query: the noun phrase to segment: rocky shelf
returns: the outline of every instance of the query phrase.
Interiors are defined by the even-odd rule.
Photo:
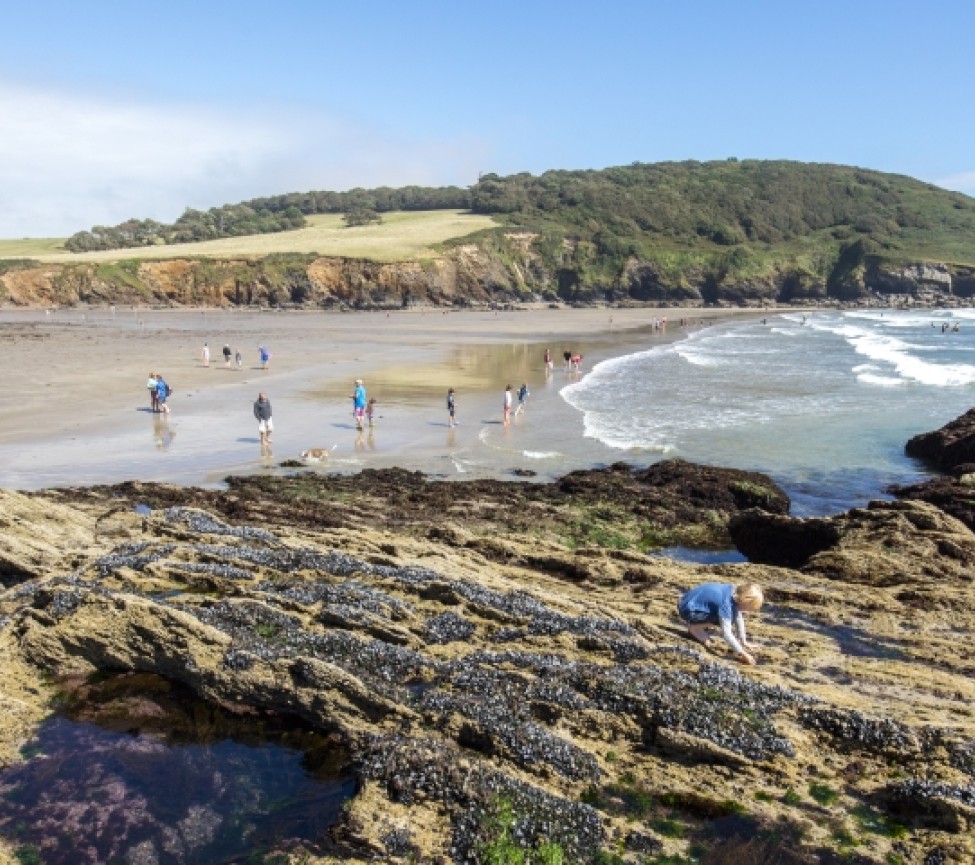
[[[356,776],[355,793],[320,844],[280,851],[280,862],[497,862],[704,863],[975,862],[975,652],[974,533],[961,519],[917,494],[822,520],[793,520],[786,495],[762,475],[668,461],[640,471],[621,464],[567,476],[552,484],[512,481],[441,482],[401,470],[364,472],[355,478],[299,472],[284,478],[231,478],[223,491],[135,483],[34,493],[0,492],[0,644],[5,674],[0,684],[0,765],[14,765],[67,681],[117,671],[157,674],[216,706],[287,716],[341,744]],[[759,666],[741,668],[716,640],[706,648],[688,640],[674,610],[681,591],[705,580],[762,583],[768,602],[749,630],[759,644]],[[672,545],[741,549],[750,562],[696,566],[647,553]]]

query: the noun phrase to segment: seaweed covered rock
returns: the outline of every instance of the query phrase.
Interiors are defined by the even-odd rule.
[[[968,463],[975,463],[975,409],[972,409],[937,430],[916,435],[907,442],[905,449],[908,455],[927,461],[942,471],[949,472],[956,466]]]
[[[960,522],[932,505],[915,501],[875,502],[866,507],[832,517],[802,520],[769,515],[756,511],[747,512],[730,519],[729,530],[739,549],[753,561],[795,568],[843,582],[877,586],[912,584],[968,585],[972,582],[971,568],[975,561],[975,536]]]
[[[672,529],[686,538],[715,538],[699,528],[712,512],[760,526],[772,551],[777,531],[794,546],[809,522],[784,517],[785,502],[759,478],[674,462],[639,471],[623,465],[570,476],[553,485],[512,482],[436,483],[407,472],[379,472],[352,479],[305,476],[234,481],[223,491],[139,484],[35,494],[31,502],[42,528],[64,522],[70,554],[50,543],[24,576],[0,594],[0,702],[0,764],[29,758],[19,750],[65,676],[154,674],[184,686],[207,705],[229,707],[242,724],[274,713],[339,742],[355,768],[355,793],[308,863],[387,861],[480,863],[505,850],[535,861],[642,861],[647,855],[703,861],[837,862],[840,832],[856,838],[863,861],[922,861],[933,848],[975,855],[962,826],[973,773],[975,657],[960,633],[973,632],[970,532],[929,504],[887,503],[820,522],[799,569],[753,563],[699,566],[648,555],[635,540],[655,521],[690,519]],[[687,586],[710,580],[762,583],[769,603],[749,625],[760,664],[739,668],[721,640],[694,644],[674,611]],[[908,777],[937,779],[938,818],[906,828],[904,838],[862,828],[894,820],[915,791],[877,795]],[[0,535],[0,556],[31,535],[32,516]]]

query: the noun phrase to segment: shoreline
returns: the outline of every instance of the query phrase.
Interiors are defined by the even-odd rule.
[[[403,467],[438,476],[499,477],[526,466],[549,478],[555,466],[542,455],[558,449],[526,441],[542,413],[555,438],[581,435],[581,418],[557,396],[562,385],[576,379],[557,367],[551,376],[544,376],[542,357],[546,345],[559,362],[564,349],[584,354],[583,376],[598,360],[683,337],[690,329],[740,317],[769,316],[769,310],[697,310],[665,309],[542,309],[492,312],[246,312],[207,310],[0,311],[0,322],[17,370],[0,400],[5,422],[0,433],[0,486],[28,490],[139,479],[207,486],[220,485],[228,474],[279,472],[305,448],[337,448],[328,463],[308,466],[323,471],[355,472],[367,467]],[[347,401],[355,378],[361,377],[378,403],[377,429],[358,437]],[[259,389],[269,393],[276,427],[272,452],[261,455],[251,407]],[[503,435],[500,406],[505,383],[517,388],[524,380],[533,392],[525,415]],[[173,388],[170,417],[149,414],[144,385],[148,371],[162,372]],[[458,390],[458,428],[448,429],[444,397],[451,385]],[[225,341],[244,354],[243,370],[225,369],[220,349]],[[268,370],[260,370],[256,348],[263,343],[273,352]],[[211,365],[205,368],[198,357],[204,341],[210,345]],[[668,319],[667,330],[653,334],[653,319]],[[694,322],[682,329],[680,318]]]

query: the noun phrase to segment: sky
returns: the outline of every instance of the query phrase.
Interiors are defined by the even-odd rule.
[[[472,185],[482,173],[508,174],[690,159],[785,159],[853,165],[906,175],[975,196],[975,76],[967,43],[975,29],[975,4],[967,0],[791,0],[600,0],[493,0],[487,3],[429,0],[176,0],[148,4],[131,0],[33,0],[5,5],[0,53],[0,237],[57,237],[135,217],[172,222],[187,208],[205,209],[265,195],[388,185]]]

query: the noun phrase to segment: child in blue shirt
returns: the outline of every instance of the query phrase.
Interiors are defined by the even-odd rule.
[[[704,583],[690,590],[681,597],[678,606],[678,614],[687,624],[690,635],[703,645],[707,645],[710,637],[708,625],[719,625],[724,637],[738,658],[750,665],[756,664],[754,656],[745,650],[754,646],[748,641],[744,623],[743,612],[757,612],[765,601],[761,587],[755,584]]]

